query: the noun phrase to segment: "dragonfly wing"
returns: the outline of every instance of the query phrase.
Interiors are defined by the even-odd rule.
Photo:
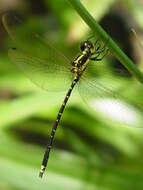
[[[62,65],[55,64],[55,62],[51,59],[42,59],[38,57],[34,56],[31,56],[31,54],[29,54],[21,50],[14,48],[9,50],[8,54],[10,58],[24,73],[30,80],[41,88],[45,90],[57,91],[66,90],[70,85],[72,78],[72,74],[68,68],[61,64]],[[64,58],[63,61],[65,61]]]
[[[88,68],[87,70],[83,75],[80,80],[78,86],[79,92],[84,101],[94,110],[102,116],[107,120],[107,118],[110,122],[110,120],[114,121],[123,125],[134,127],[142,127],[143,118],[143,114],[142,110],[137,104],[130,100],[117,93],[116,88],[113,87],[115,86],[110,86],[108,82],[108,87],[106,84],[107,80],[101,80],[101,77],[94,77],[88,73]]]
[[[10,49],[9,52],[9,56],[12,61],[13,62],[36,84],[43,89],[53,91],[57,91],[66,90],[70,85],[73,76],[72,75],[71,70],[70,72],[71,66],[70,61],[59,51],[52,45],[50,43],[50,39],[48,40],[44,38],[44,39],[37,34],[33,34],[33,30],[31,33],[28,29],[31,25],[29,22],[28,24],[21,22],[15,15],[11,15],[7,14],[3,16],[3,23],[9,35],[12,40],[13,45],[11,45],[15,48]]]

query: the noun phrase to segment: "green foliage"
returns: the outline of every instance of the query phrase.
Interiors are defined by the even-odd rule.
[[[34,86],[10,61],[7,57],[7,54],[1,53],[0,58],[0,98],[0,115],[0,189],[5,190],[23,190],[48,189],[53,190],[68,189],[72,190],[85,189],[93,190],[94,189],[108,189],[112,190],[129,189],[134,189],[139,190],[143,188],[143,172],[142,149],[143,147],[142,128],[130,128],[110,119],[105,118],[95,107],[89,108],[81,99],[76,90],[74,91],[65,111],[58,129],[56,135],[54,146],[51,153],[47,169],[43,180],[39,179],[38,174],[45,146],[51,130],[52,125],[63,99],[65,92],[45,92]],[[46,1],[45,8],[48,8],[56,21],[56,31],[49,32],[49,24],[46,29],[46,20],[44,16],[27,15],[30,18],[19,34],[23,39],[28,33],[32,34],[34,30],[44,36],[50,35],[50,39],[55,42],[55,46],[59,48],[64,54],[73,57],[77,54],[77,43],[89,32],[81,24],[80,18],[76,16],[70,5],[63,0],[59,5],[58,1]],[[127,77],[118,77],[112,72],[107,60],[104,60],[105,66],[99,67],[96,71],[92,70],[92,75],[98,72],[103,84],[112,85],[115,92],[126,97],[125,101],[131,101],[142,108],[143,104],[143,93],[141,85],[134,79]],[[89,1],[85,2],[86,6],[93,11],[99,21],[110,9],[113,1],[109,1]],[[80,27],[75,27],[75,31],[76,40],[73,40],[73,44],[68,40],[74,25]],[[78,31],[83,27],[85,31],[79,36]],[[32,46],[36,44],[33,40],[29,46],[32,53]],[[5,46],[11,46],[11,43],[5,43]],[[126,4],[127,8],[131,11],[129,4]],[[23,43],[23,49],[28,47]],[[60,28],[57,23],[62,24]],[[47,16],[49,20],[52,19]],[[41,55],[43,53],[41,48]],[[110,77],[107,77],[109,73]]]

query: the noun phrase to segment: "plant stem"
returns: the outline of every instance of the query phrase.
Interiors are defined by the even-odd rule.
[[[86,23],[94,32],[98,36],[102,39],[104,43],[107,43],[107,45],[114,55],[129,71],[132,74],[143,84],[143,75],[138,69],[134,63],[132,61],[119,47],[111,38],[103,29],[95,20],[89,13],[86,9],[81,3],[80,0],[69,0],[69,1],[75,9],[77,12],[82,18]],[[107,42],[108,40],[108,44]]]

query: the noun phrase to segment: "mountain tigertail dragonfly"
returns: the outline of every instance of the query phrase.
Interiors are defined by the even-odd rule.
[[[45,90],[54,91],[58,91],[67,89],[67,92],[63,102],[60,108],[53,126],[48,144],[45,152],[40,171],[39,176],[42,177],[47,165],[48,160],[50,151],[52,146],[56,130],[68,100],[75,85],[77,85],[80,94],[86,101],[91,102],[92,106],[101,108],[102,102],[104,97],[107,97],[103,103],[103,111],[113,111],[113,117],[121,111],[126,119],[122,118],[123,123],[126,123],[127,114],[129,106],[121,105],[119,101],[120,97],[115,93],[114,93],[110,87],[106,87],[98,80],[98,76],[90,76],[89,74],[92,69],[96,71],[97,66],[102,63],[96,63],[97,61],[101,61],[107,53],[108,49],[97,40],[94,42],[90,39],[81,42],[80,47],[80,53],[76,58],[71,61],[49,43],[45,43],[38,35],[33,36],[35,40],[30,49],[25,43],[24,39],[20,37],[19,22],[17,27],[19,30],[11,28],[11,21],[9,24],[9,15],[5,14],[2,19],[5,28],[11,38],[15,42],[15,46],[13,48],[9,49],[8,54],[10,58],[25,74],[33,82],[41,88]],[[133,124],[133,120],[134,114],[130,113],[129,117],[131,120],[131,125]],[[136,117],[140,118],[142,114],[138,111],[135,111]],[[96,97],[100,97],[102,101],[98,102],[95,101]],[[12,18],[17,21],[15,22],[20,21],[16,18]],[[113,98],[113,102],[109,100]],[[30,43],[29,39],[26,40]],[[56,78],[56,83],[54,82]],[[12,19],[10,16],[10,20]]]

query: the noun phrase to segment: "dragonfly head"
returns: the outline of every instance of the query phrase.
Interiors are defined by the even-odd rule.
[[[94,46],[92,42],[88,40],[81,42],[80,47],[80,49],[82,52],[86,49],[88,49],[91,53],[94,52]]]

